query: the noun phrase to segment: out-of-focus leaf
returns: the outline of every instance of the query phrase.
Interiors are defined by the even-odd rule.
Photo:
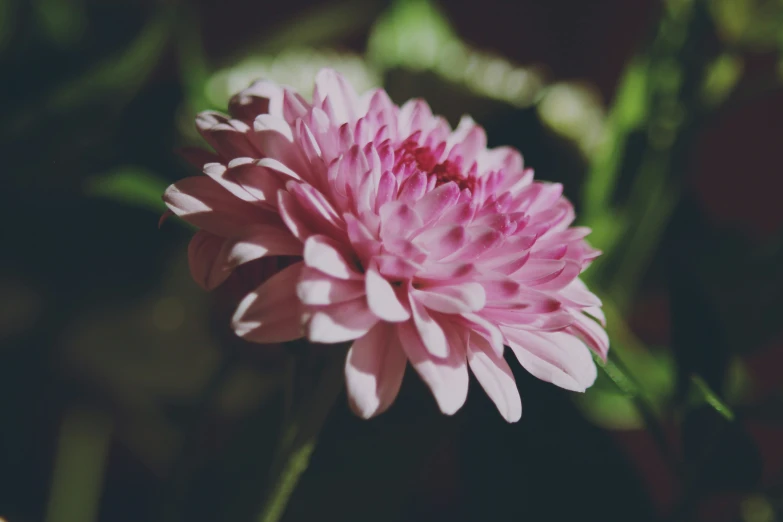
[[[190,111],[203,111],[211,108],[205,97],[205,88],[209,75],[207,62],[201,38],[201,26],[194,10],[184,6],[178,14],[176,22],[178,62],[181,78],[185,89]]]
[[[537,105],[537,109],[543,122],[560,135],[577,144],[585,156],[589,157],[605,138],[605,116],[599,93],[589,85],[573,83],[558,83],[545,88]]]
[[[768,499],[761,495],[752,495],[743,499],[740,508],[743,522],[776,522],[775,509],[773,505]]]
[[[119,100],[125,100],[141,86],[158,62],[157,58],[165,47],[170,33],[170,15],[168,11],[163,11],[150,20],[133,42],[122,52],[58,89],[48,101],[48,107],[53,110],[61,110],[82,105],[91,100],[103,97],[115,97]]]
[[[323,44],[360,30],[369,25],[383,7],[383,3],[379,0],[344,0],[340,2],[327,3],[299,13],[296,18],[287,23],[281,25],[279,29],[264,37],[257,49],[265,54],[274,54],[292,46],[305,46]]]
[[[606,219],[606,213],[609,212],[611,199],[619,176],[619,171],[625,152],[625,142],[630,131],[643,123],[648,109],[648,100],[647,83],[649,66],[646,60],[636,59],[626,69],[607,119],[605,136],[591,158],[590,167],[584,185],[583,203],[584,207],[585,225],[593,227],[593,222]],[[601,248],[607,248],[608,244]]]
[[[731,93],[740,78],[743,68],[743,62],[740,56],[729,54],[723,54],[716,59],[709,67],[702,89],[702,96],[706,105],[713,107],[723,102]]]
[[[5,118],[0,127],[0,136],[17,136],[28,132],[43,120],[53,115],[61,115],[82,108],[86,105],[103,103],[115,108],[122,108],[141,87],[159,62],[158,58],[168,42],[170,30],[170,12],[164,9],[148,22],[133,42],[125,49],[104,62],[94,66],[68,82],[56,86],[40,100],[33,100],[19,107],[15,113]]]
[[[610,117],[615,124],[625,129],[629,129],[639,126],[645,121],[648,110],[649,96],[647,84],[649,77],[649,61],[641,57],[637,57],[627,66],[620,83],[612,109]]]
[[[764,51],[774,47],[778,44],[783,33],[783,2],[776,0],[714,0],[708,3],[713,18],[720,31],[722,39],[735,46],[745,47],[755,51]]]
[[[91,196],[109,199],[126,204],[162,212],[165,208],[161,198],[163,193],[169,184],[143,168],[135,166],[122,166],[106,174],[88,180],[85,185],[85,192]]]
[[[97,519],[105,466],[112,430],[112,420],[99,412],[73,409],[67,413],[61,428],[46,518],[46,522],[71,522],[76,521],[91,522]]]
[[[307,48],[287,49],[278,55],[260,56],[250,56],[213,74],[208,80],[205,86],[205,95],[210,105],[219,108],[224,108],[233,94],[246,87],[253,81],[260,78],[266,78],[292,87],[304,96],[309,97],[312,93],[314,77],[318,70],[325,67],[332,68],[344,75],[359,93],[382,85],[382,78],[371,66],[358,55],[325,49]]]
[[[585,395],[577,396],[576,401],[582,412],[591,422],[606,429],[613,430],[636,430],[644,427],[644,421],[631,397],[622,394],[590,389]]]
[[[369,38],[368,55],[371,64],[382,70],[399,68],[418,72],[431,71],[447,81],[465,87],[479,96],[504,102],[517,107],[528,107],[537,100],[544,85],[542,74],[534,67],[524,68],[510,62],[503,57],[473,49],[460,40],[454,29],[440,10],[429,0],[398,0],[378,19]]]
[[[674,362],[671,355],[668,351],[653,351],[639,340],[627,324],[619,310],[610,298],[603,297],[603,307],[607,320],[607,331],[612,344],[612,350],[618,352],[625,366],[638,383],[638,388],[635,392],[645,396],[659,406],[671,397],[674,390],[675,378],[675,371]]]
[[[734,421],[734,414],[731,408],[719,397],[715,393],[703,379],[697,375],[693,375],[691,379],[692,384],[691,401],[694,404],[705,403],[713,408],[725,418],[730,421]]]
[[[12,36],[15,25],[16,13],[15,4],[14,0],[0,0],[0,53],[4,52]]]
[[[427,69],[435,66],[439,50],[457,40],[456,33],[440,10],[429,0],[397,0],[377,21],[370,36],[368,44],[368,56],[372,62],[384,68],[399,66],[417,69]],[[465,64],[453,63],[450,67],[460,69]]]
[[[583,395],[576,397],[577,404],[589,420],[606,429],[636,429],[645,425],[652,430],[662,445],[666,443],[657,427],[658,417],[672,396],[675,371],[671,355],[664,351],[653,352],[638,339],[628,326],[610,299],[604,298],[604,308],[607,318],[607,329],[612,345],[609,359],[605,363],[594,355],[594,360],[601,370],[594,386]]]
[[[33,5],[39,27],[52,42],[60,46],[69,46],[75,43],[82,35],[87,23],[87,17],[82,0],[34,0]]]
[[[752,378],[748,371],[743,359],[736,356],[729,366],[725,389],[725,395],[727,400],[733,404],[738,404],[747,399],[752,390]]]

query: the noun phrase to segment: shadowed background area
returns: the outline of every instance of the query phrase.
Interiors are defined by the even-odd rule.
[[[470,393],[465,407],[452,418],[441,415],[424,384],[409,370],[395,406],[375,420],[363,421],[351,415],[343,396],[332,411],[284,521],[489,521],[544,520],[773,522],[783,520],[783,186],[779,157],[783,134],[783,2],[775,0],[667,0],[429,2],[422,0],[247,1],[243,0],[0,0],[0,148],[3,157],[0,207],[0,516],[9,522],[252,521],[258,516],[282,414],[288,352],[240,341],[229,331],[229,319],[242,290],[232,278],[210,295],[190,280],[185,248],[192,231],[173,219],[158,228],[165,186],[194,172],[174,151],[201,142],[192,121],[201,109],[225,110],[229,96],[259,76],[286,83],[309,95],[315,71],[328,65],[345,74],[359,91],[382,85],[396,103],[422,96],[453,124],[466,112],[487,128],[490,145],[515,145],[540,179],[562,182],[595,246],[606,253],[584,276],[604,301],[613,353],[594,387],[581,396],[538,381],[511,360],[525,409],[521,422],[508,426],[483,393]]]

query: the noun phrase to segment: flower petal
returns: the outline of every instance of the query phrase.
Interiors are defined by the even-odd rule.
[[[339,279],[358,279],[362,277],[348,262],[341,251],[340,245],[329,237],[321,235],[315,235],[310,237],[305,241],[304,252],[304,261],[307,266],[317,269],[326,274]]]
[[[248,228],[242,236],[227,241],[225,255],[227,265],[232,268],[268,255],[289,255],[294,256],[301,255],[303,247],[300,241],[293,237],[287,229],[281,226],[265,225],[256,225]]]
[[[361,417],[367,419],[385,411],[395,399],[399,391],[404,375],[407,359],[396,332],[386,323],[380,323],[354,342],[347,355],[345,367],[346,389],[352,410]]]
[[[400,301],[391,284],[373,268],[369,268],[365,275],[365,282],[368,305],[374,314],[384,321],[393,322],[401,322],[410,319],[410,313]]]
[[[449,353],[449,344],[443,329],[436,319],[431,316],[425,306],[417,300],[413,292],[409,292],[409,300],[412,311],[413,322],[419,334],[421,340],[427,350],[432,356],[443,358],[448,357]]]
[[[314,307],[310,309],[311,316],[306,322],[307,337],[310,341],[320,343],[338,343],[357,339],[363,336],[378,322],[378,318],[371,312],[364,297],[324,307]]]
[[[457,314],[473,312],[483,309],[486,299],[485,290],[479,283],[469,282],[455,285],[433,287],[413,290],[416,300],[429,309],[448,314]]]
[[[207,290],[213,290],[229,277],[231,271],[225,268],[225,258],[223,254],[223,249],[226,239],[200,229],[192,238],[188,247],[188,259],[190,271],[193,278],[198,284]]]
[[[460,409],[466,400],[469,380],[465,355],[465,345],[453,336],[455,345],[451,346],[450,355],[447,359],[434,359],[425,347],[412,321],[397,324],[397,330],[401,344],[413,367],[431,390],[437,402],[440,409],[444,414],[451,415]]]
[[[273,224],[279,222],[279,217],[273,213],[243,201],[237,198],[213,180],[206,176],[195,176],[182,179],[169,187],[164,194],[163,199],[171,211],[184,220],[196,226],[222,237],[232,237],[250,225],[259,224]]]
[[[579,339],[567,333],[559,332],[544,332],[536,333],[523,330],[501,327],[509,346],[515,354],[521,365],[535,377],[569,390],[582,392],[592,385],[597,375],[597,369],[588,349]]]
[[[609,339],[605,330],[597,322],[580,312],[573,312],[574,321],[571,327],[571,332],[581,338],[601,359],[605,361],[609,350]]]
[[[497,407],[499,411],[508,422],[516,422],[522,417],[522,405],[520,395],[510,368],[502,356],[497,354],[483,337],[479,335],[470,335],[467,347],[467,360],[472,372],[484,390]]]
[[[237,335],[247,340],[259,343],[275,343],[288,341],[301,338],[304,333],[301,323],[301,307],[295,291],[297,282],[303,267],[303,263],[299,262],[282,270],[270,278],[243,299],[240,303],[232,319],[232,327]]]
[[[359,99],[351,84],[341,75],[332,69],[322,69],[316,76],[313,97],[314,105],[320,105],[322,109],[331,108],[326,111],[332,121],[339,124],[356,121],[357,116],[356,111]]]
[[[435,221],[453,206],[458,200],[460,191],[458,185],[452,181],[444,184],[427,193],[415,202],[414,209],[421,218],[425,226]]]
[[[309,305],[329,305],[352,300],[365,295],[365,286],[361,280],[346,280],[334,278],[325,274],[318,270],[306,267],[302,271],[301,277],[297,285],[297,295],[302,303]]]

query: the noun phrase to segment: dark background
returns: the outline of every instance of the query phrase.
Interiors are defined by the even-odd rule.
[[[777,71],[783,39],[783,4],[777,1],[677,1],[442,1],[438,8],[466,47],[540,73],[544,83],[587,88],[586,107],[604,127],[626,66],[636,54],[650,58],[648,113],[612,139],[625,147],[612,196],[591,211],[583,190],[601,159],[545,116],[546,90],[529,103],[510,103],[443,74],[449,63],[435,68],[385,62],[382,46],[367,55],[395,102],[422,95],[453,123],[467,111],[486,127],[491,143],[517,146],[541,179],[562,181],[608,255],[590,274],[591,283],[615,308],[608,325],[620,370],[630,373],[643,392],[621,390],[605,376],[582,397],[536,380],[512,363],[523,399],[523,419],[508,426],[473,382],[466,406],[454,418],[441,416],[423,383],[411,372],[394,407],[371,422],[354,418],[341,398],[328,420],[310,466],[291,501],[285,520],[461,521],[550,520],[621,521],[686,520],[768,522],[783,520],[783,269],[780,149],[783,142],[783,80]],[[190,281],[185,255],[190,231],[171,221],[158,230],[161,192],[169,182],[194,173],[173,151],[196,140],[191,123],[196,112],[217,104],[204,92],[212,74],[246,56],[281,57],[292,48],[335,49],[341,56],[363,55],[379,21],[407,2],[224,1],[86,0],[0,0],[0,240],[0,516],[11,522],[250,521],[258,511],[279,423],[284,353],[234,340],[227,324],[239,291],[229,282],[209,296]],[[649,163],[660,167],[650,176],[673,191],[666,212],[658,202],[660,236],[641,225],[648,190],[631,188]],[[720,57],[743,68],[714,104],[701,104],[701,81]],[[605,249],[601,204],[620,210],[611,221],[626,220],[631,231]],[[682,80],[671,119],[665,80],[673,68]],[[673,142],[656,146],[657,126],[673,122]],[[629,260],[641,258],[636,278],[618,280]],[[678,4],[694,9],[687,23],[678,18]]]

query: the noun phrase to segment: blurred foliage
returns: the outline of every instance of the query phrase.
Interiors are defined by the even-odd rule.
[[[142,168],[131,166],[121,166],[111,172],[86,181],[85,188],[86,194],[93,197],[100,197],[112,200],[162,213],[165,209],[161,196],[167,185],[164,181]]]
[[[30,66],[41,69],[16,91],[6,86],[0,137],[12,149],[7,170],[22,189],[9,191],[3,209],[12,218],[37,215],[79,237],[60,240],[74,252],[94,244],[87,259],[74,261],[71,252],[45,271],[34,240],[11,252],[5,274],[45,272],[41,281],[0,278],[0,339],[9,362],[0,368],[9,429],[0,439],[11,470],[47,476],[48,490],[40,478],[5,478],[0,498],[20,520],[248,520],[258,513],[280,419],[286,359],[242,345],[227,332],[231,289],[210,298],[190,281],[182,247],[188,233],[174,226],[156,230],[164,187],[188,172],[170,153],[175,145],[201,142],[191,123],[196,110],[224,109],[230,95],[261,75],[293,86],[308,96],[313,73],[326,64],[343,72],[360,91],[383,85],[396,101],[424,95],[453,121],[467,111],[487,126],[490,138],[520,145],[527,161],[553,181],[580,175],[574,195],[582,224],[592,227],[591,243],[605,252],[584,276],[603,298],[612,350],[594,387],[583,395],[566,395],[538,383],[513,366],[527,403],[521,424],[501,427],[486,399],[471,393],[463,417],[440,419],[411,374],[397,406],[377,421],[359,422],[340,406],[327,426],[312,465],[290,505],[286,520],[310,520],[326,512],[343,520],[427,520],[450,509],[436,500],[441,482],[457,500],[452,518],[493,519],[586,516],[585,505],[608,520],[653,520],[653,511],[636,475],[609,436],[649,431],[679,491],[671,519],[693,520],[700,500],[717,491],[747,492],[740,509],[743,521],[766,522],[779,519],[783,490],[761,490],[762,453],[747,428],[747,420],[781,424],[781,397],[761,400],[745,359],[780,333],[783,249],[780,238],[761,245],[706,222],[686,180],[697,139],[715,118],[783,85],[783,3],[779,0],[669,0],[661,3],[644,41],[626,65],[610,103],[586,80],[549,82],[539,64],[521,64],[466,42],[447,16],[449,4],[420,0],[328,2],[276,23],[222,55],[210,50],[208,8],[185,2],[116,3],[110,7],[87,0],[0,1],[0,56],[13,58],[12,71],[24,70],[17,46],[29,52]],[[656,284],[669,294],[670,338],[650,343],[634,330],[633,307]],[[21,467],[17,447],[37,443],[24,432],[56,433],[52,451]],[[66,391],[29,399],[58,422],[26,417],[13,397],[36,386]],[[115,38],[102,18],[111,10],[139,23]],[[124,231],[146,226],[142,236],[116,238],[118,227],[111,219],[126,220]],[[117,493],[151,484],[143,503]],[[771,53],[777,64],[759,73],[750,64]],[[309,434],[291,446],[309,455],[314,445]],[[562,490],[579,497],[579,502],[559,503]],[[104,282],[117,280],[133,289],[107,289]],[[16,494],[31,484],[38,490],[28,499]],[[53,182],[48,192],[32,188],[43,180]],[[431,465],[442,473],[432,479],[423,469]],[[606,490],[618,498],[606,503]]]

